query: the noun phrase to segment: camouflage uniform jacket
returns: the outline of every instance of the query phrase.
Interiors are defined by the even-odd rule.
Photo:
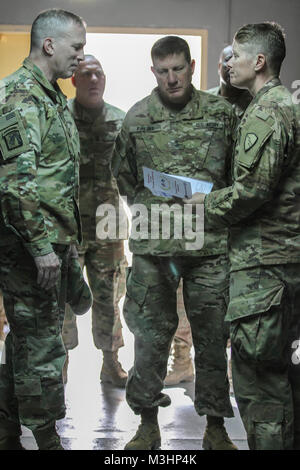
[[[293,105],[291,96],[287,89],[282,86],[279,79],[273,79],[264,85],[247,108],[237,132],[237,140],[234,153],[233,180],[232,186],[207,195],[205,199],[205,224],[226,227],[230,226],[229,253],[233,271],[260,265],[283,264],[300,261],[300,166],[299,143],[299,123],[297,123],[296,106]]]
[[[205,232],[205,241],[202,249],[186,250],[187,238],[176,239],[172,230],[169,239],[162,239],[162,228],[160,223],[158,240],[151,236],[150,226],[151,218],[150,212],[152,204],[160,205],[164,203],[169,207],[175,203],[173,199],[155,196],[144,186],[143,173],[143,166],[163,172],[180,176],[185,176],[213,182],[213,191],[225,187],[228,183],[228,179],[232,148],[232,138],[235,127],[235,117],[231,107],[225,100],[193,88],[191,100],[187,104],[180,112],[172,112],[162,104],[156,87],[150,95],[134,105],[126,115],[121,132],[117,138],[113,161],[113,171],[116,176],[121,196],[126,196],[129,204],[144,204],[148,210],[148,227],[149,239],[138,239],[131,236],[129,247],[133,253],[163,256],[205,256],[226,253],[227,249],[227,230]]]
[[[239,92],[241,92],[236,95],[230,101],[227,97],[220,95],[221,88],[222,87],[218,86],[207,90],[206,92],[214,95],[222,97],[222,98],[227,100],[232,106],[236,115],[239,120],[241,119],[245,111],[252,99],[252,97],[248,91],[246,90],[239,90]]]
[[[84,107],[75,99],[70,99],[68,104],[75,121],[79,133],[80,141],[80,209],[82,224],[83,238],[84,242],[98,240],[96,236],[96,228],[101,216],[96,216],[97,208],[102,204],[111,204],[115,208],[117,217],[115,221],[119,222],[119,195],[116,182],[112,175],[110,166],[115,139],[121,128],[122,123],[125,116],[125,112],[116,107],[104,102],[103,106],[99,110],[99,114],[90,113],[88,109]],[[116,225],[116,238],[118,238],[119,231]],[[104,241],[117,241],[107,239]],[[125,212],[122,216],[126,218]],[[124,236],[127,238],[127,231]]]
[[[40,69],[27,58],[19,69],[1,82],[2,87],[1,92],[4,98],[0,108],[0,245],[10,244],[21,240],[32,256],[46,255],[52,251],[52,243],[67,244],[78,242],[81,238],[80,216],[78,208],[79,186],[79,142],[77,129],[67,106],[67,100],[57,85],[52,85],[46,78]]]

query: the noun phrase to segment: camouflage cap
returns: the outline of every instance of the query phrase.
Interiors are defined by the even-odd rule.
[[[91,307],[93,302],[93,298],[92,293],[89,287],[84,278],[83,274],[78,258],[71,258],[69,263],[68,274],[67,298],[67,302],[71,308],[74,314],[78,315],[82,315],[86,313]]]

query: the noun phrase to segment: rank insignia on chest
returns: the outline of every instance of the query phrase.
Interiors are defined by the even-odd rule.
[[[253,133],[248,133],[245,138],[244,145],[244,149],[246,152],[254,146],[258,139],[257,135]]]

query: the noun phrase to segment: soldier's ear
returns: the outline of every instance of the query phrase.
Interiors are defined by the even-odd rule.
[[[194,58],[191,62],[190,67],[191,67],[192,75],[194,73],[195,67],[195,62]]]
[[[54,54],[53,39],[51,38],[45,38],[43,42],[43,49],[46,54],[50,56],[52,56]]]
[[[254,68],[256,72],[258,72],[262,70],[266,65],[266,58],[264,54],[260,53],[259,53],[256,58],[256,63],[255,68]]]

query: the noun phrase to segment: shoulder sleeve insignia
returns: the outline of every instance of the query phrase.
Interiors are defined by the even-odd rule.
[[[4,114],[0,117],[0,149],[2,156],[4,160],[12,158],[17,156],[24,152],[29,150],[30,146],[22,120],[19,113],[16,109],[15,111]]]
[[[3,136],[5,140],[6,144],[8,150],[12,150],[23,146],[23,143],[21,135],[18,129],[14,129],[9,132],[8,132]]]
[[[244,142],[244,150],[247,152],[249,150],[254,146],[258,139],[258,137],[256,134],[252,133],[247,133]]]

